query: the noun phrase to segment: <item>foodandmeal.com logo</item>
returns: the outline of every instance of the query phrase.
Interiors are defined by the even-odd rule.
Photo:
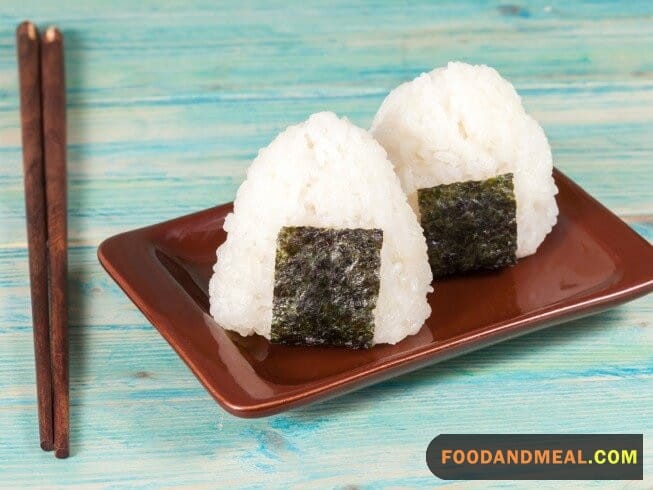
[[[599,464],[637,464],[638,451],[636,449],[610,450],[599,449],[594,452],[594,458],[588,460],[584,458],[582,450],[546,449],[542,450],[514,449],[492,451],[487,449],[477,450],[473,449],[465,451],[458,449],[454,450],[446,449],[442,451],[441,463],[446,464],[452,461],[456,464],[531,464],[591,464],[595,462]]]
[[[469,479],[476,480],[504,479],[557,480],[567,479],[572,480],[643,480],[643,434],[442,434],[431,440],[426,453],[426,464],[434,475],[445,480]]]

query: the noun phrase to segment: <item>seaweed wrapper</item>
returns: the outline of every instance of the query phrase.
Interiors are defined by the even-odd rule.
[[[282,227],[277,238],[271,340],[278,343],[302,345],[331,345],[355,348],[366,348],[372,345],[374,330],[374,312],[380,287],[380,254],[384,232],[379,229],[340,229],[309,227]]]
[[[418,190],[418,200],[422,226],[427,240],[429,260],[434,276],[439,277],[458,272],[464,272],[479,269],[494,269],[515,263],[517,243],[516,208],[512,172],[485,180],[461,182],[437,186]]]

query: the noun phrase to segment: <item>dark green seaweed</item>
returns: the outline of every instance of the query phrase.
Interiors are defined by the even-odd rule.
[[[384,232],[379,229],[339,229],[308,227],[282,227],[278,235],[277,242],[271,335],[272,342],[295,345],[331,345],[355,348],[367,348],[372,345],[374,326],[373,311],[376,305],[380,284],[380,254]]]
[[[479,269],[494,269],[516,263],[517,234],[516,215],[516,203],[513,184],[513,173],[508,173],[482,181],[469,181],[437,186],[418,190],[418,200],[422,226],[427,240],[429,260],[434,276],[439,277],[458,272],[464,272]]]

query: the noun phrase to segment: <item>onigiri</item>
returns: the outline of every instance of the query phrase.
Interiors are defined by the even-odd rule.
[[[307,345],[334,345],[363,348],[380,343],[395,343],[419,330],[431,311],[427,299],[432,279],[425,238],[384,149],[364,130],[330,112],[313,114],[306,122],[289,127],[258,153],[237,193],[233,211],[225,219],[226,240],[217,250],[217,259],[209,286],[211,314],[219,325],[244,336],[258,334],[274,342]]]
[[[514,87],[491,67],[452,62],[445,67],[433,70],[397,87],[385,98],[372,123],[371,132],[388,153],[411,205],[424,228],[434,275],[439,276],[476,269],[491,269],[514,263],[518,259],[533,254],[556,223],[558,210],[555,199],[557,189],[552,176],[552,154],[547,138],[541,126],[526,112]]]

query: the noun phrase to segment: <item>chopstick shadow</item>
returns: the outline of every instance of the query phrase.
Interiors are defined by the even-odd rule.
[[[516,360],[526,360],[531,359],[536,363],[540,352],[545,352],[557,346],[562,346],[576,339],[589,338],[620,323],[624,317],[623,308],[616,308],[591,317],[595,320],[588,323],[587,318],[565,323],[473,352],[450,360],[427,367],[332,400],[292,410],[283,415],[291,422],[302,423],[306,422],[311,423],[318,419],[328,419],[353,411],[361,411],[385,401],[401,397],[427,383],[453,382],[462,376],[470,375],[478,366],[490,364],[498,369],[503,364],[512,363]],[[437,400],[427,408],[437,412]],[[564,365],[557,367],[564,369]]]
[[[82,443],[80,428],[84,426],[84,388],[88,375],[88,351],[90,307],[90,297],[88,289],[93,268],[97,266],[95,260],[95,246],[89,246],[85,242],[83,218],[90,206],[80,183],[80,176],[88,163],[76,142],[87,141],[85,122],[83,116],[88,105],[87,95],[81,90],[89,84],[85,79],[87,55],[82,34],[78,31],[61,26],[64,37],[65,49],[65,71],[67,90],[67,119],[68,229],[69,246],[68,263],[68,305],[69,327],[69,373],[70,395],[70,453],[72,457],[80,451]]]
[[[79,428],[84,426],[84,401],[85,391],[83,387],[87,384],[89,353],[89,326],[85,324],[89,316],[87,297],[89,272],[91,265],[88,261],[72,260],[69,266],[68,286],[69,302],[69,369],[70,391],[70,453],[73,457],[80,449],[82,441]],[[81,253],[79,249],[69,252],[69,258],[81,259],[89,253]]]

